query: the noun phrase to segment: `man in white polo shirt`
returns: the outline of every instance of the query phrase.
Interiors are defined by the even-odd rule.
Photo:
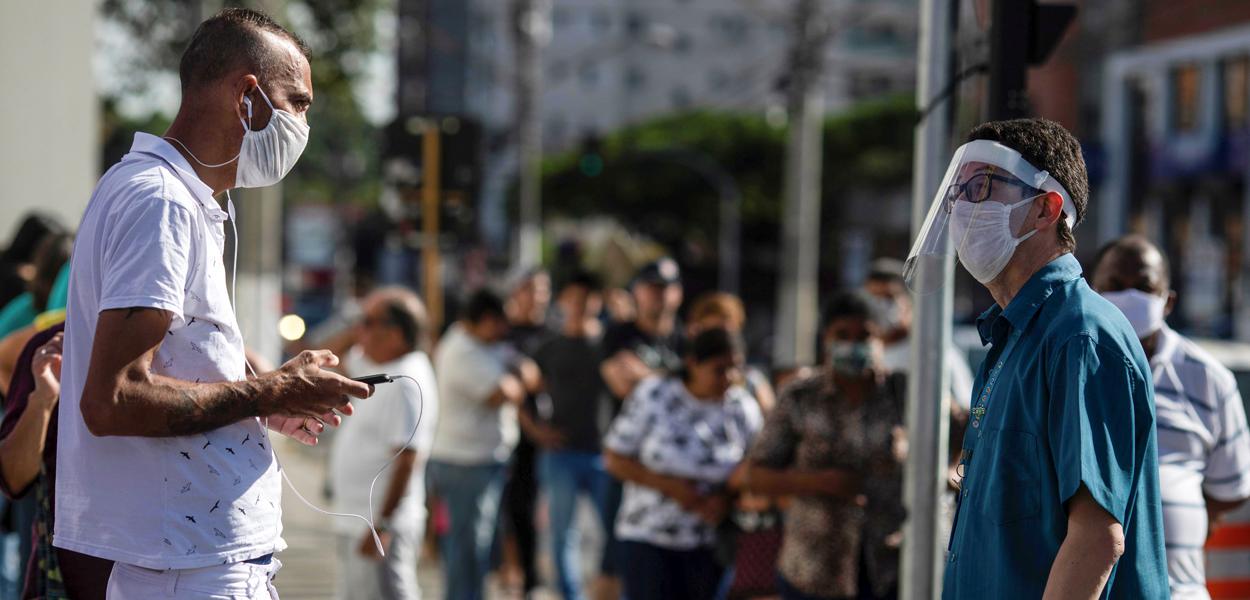
[[[248,378],[242,339],[230,301],[223,262],[225,212],[213,196],[231,188],[268,186],[282,179],[297,160],[307,140],[306,112],[313,99],[309,66],[303,43],[262,13],[228,8],[199,26],[181,59],[182,106],[164,138],[138,133],[131,151],[101,178],[82,219],[73,257],[66,324],[56,489],[55,546],[115,561],[107,592],[109,599],[199,597],[276,598],[270,581],[279,564],[272,554],[286,547],[281,538],[280,479],[267,428],[313,445],[324,424],[339,424],[335,411],[351,414],[347,396],[368,397],[369,387],[323,369],[339,362],[329,351],[305,352],[272,373]]]
[[[1095,289],[1124,312],[1140,338],[1152,370],[1155,390],[1160,478],[1169,579],[1172,597],[1181,600],[1206,600],[1210,598],[1206,588],[1204,546],[1210,527],[1250,497],[1250,439],[1244,407],[1233,374],[1191,341],[1171,330],[1163,320],[1175,304],[1176,294],[1170,288],[1169,269],[1165,258],[1152,243],[1140,236],[1126,236],[1101,249],[1092,282]]]

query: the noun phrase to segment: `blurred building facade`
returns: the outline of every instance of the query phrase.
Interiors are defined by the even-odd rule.
[[[651,117],[695,108],[784,115],[784,86],[793,40],[793,0],[532,0],[543,16],[534,33],[540,44],[541,91],[533,117],[541,121],[543,152],[566,151],[592,136],[600,136]],[[482,175],[478,206],[482,232],[488,240],[508,236],[504,201],[517,173],[516,8],[520,0],[399,0],[399,115],[455,115],[480,123]],[[859,101],[913,90],[917,25],[916,0],[838,0],[826,4],[828,31],[822,80],[828,113],[838,112]]]
[[[1096,247],[1129,231],[1146,234],[1163,248],[1173,266],[1173,283],[1181,299],[1171,321],[1183,330],[1197,335],[1250,339],[1250,164],[1250,3],[1184,0],[1169,2],[1110,1],[1082,3],[1077,26],[1071,30],[1051,63],[1030,75],[1030,94],[1035,114],[1058,120],[1078,134],[1084,147],[1093,185],[1089,222],[1079,230],[1083,258],[1091,260]]]

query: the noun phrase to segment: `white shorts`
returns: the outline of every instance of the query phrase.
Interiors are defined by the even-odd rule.
[[[271,582],[282,564],[276,557],[267,564],[241,562],[193,569],[171,570],[155,570],[116,562],[109,578],[106,596],[108,600],[165,600],[169,599],[204,600],[279,600],[278,593]]]

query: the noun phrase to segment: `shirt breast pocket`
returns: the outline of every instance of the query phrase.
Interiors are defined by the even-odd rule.
[[[989,520],[1000,527],[1035,517],[1039,514],[1038,485],[1039,481],[1036,437],[1028,432],[1010,430],[986,431],[982,452],[988,464],[981,476],[985,490],[982,505],[982,513]]]

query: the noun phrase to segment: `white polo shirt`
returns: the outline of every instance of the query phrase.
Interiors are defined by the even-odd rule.
[[[1232,373],[1195,344],[1164,326],[1156,352],[1150,361],[1155,387],[1159,461],[1167,560],[1172,597],[1178,599],[1207,599],[1203,546],[1207,538],[1208,526],[1204,495],[1229,502],[1250,496],[1250,439],[1244,407]]]
[[[333,489],[334,513],[368,515],[370,485],[374,482],[372,511],[375,518],[379,518],[396,465],[390,464],[400,447],[416,451],[416,462],[404,493],[390,519],[391,527],[410,535],[420,531],[425,521],[425,466],[433,445],[433,434],[439,411],[439,396],[433,367],[425,352],[413,351],[385,364],[373,363],[358,348],[345,357],[344,368],[352,377],[376,374],[407,375],[420,383],[402,378],[376,387],[368,402],[355,402],[353,414],[334,432],[328,473]],[[337,518],[331,524],[337,533],[358,537],[369,530],[359,519]]]
[[[157,374],[191,382],[237,381],[245,377],[243,342],[229,299],[223,262],[225,213],[183,157],[166,140],[139,132],[129,153],[100,179],[80,223],[72,258],[59,419],[54,545],[78,552],[153,569],[196,568],[251,559],[286,548],[281,536],[280,478],[266,431],[255,417],[201,435],[162,438],[95,436],[87,430],[79,409],[100,311],[145,306],[169,311],[174,318],[151,368]]]

